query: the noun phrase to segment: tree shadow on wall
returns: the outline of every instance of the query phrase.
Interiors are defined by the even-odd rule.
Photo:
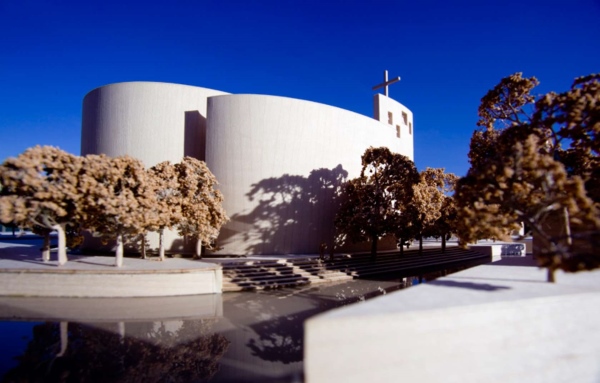
[[[324,242],[331,246],[335,234],[334,219],[339,207],[339,194],[348,174],[340,164],[332,169],[322,168],[311,171],[308,177],[285,174],[280,177],[267,178],[253,185],[251,189],[246,195],[250,201],[256,201],[253,210],[247,214],[235,214],[231,220],[250,225],[251,229],[246,231],[244,238],[249,244],[246,250],[248,253],[259,254],[318,253],[320,243]]]

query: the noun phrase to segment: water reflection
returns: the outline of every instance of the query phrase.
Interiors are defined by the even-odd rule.
[[[56,323],[47,322],[34,326],[32,338],[23,354],[17,357],[18,365],[5,374],[3,382],[108,382],[149,382],[172,381],[181,382],[188,381],[209,380],[218,370],[218,362],[230,344],[224,336],[212,332],[212,320],[207,320],[184,321],[171,330],[167,327],[173,324],[157,322],[102,324],[98,325],[62,322]]]
[[[71,310],[69,321],[49,320],[35,325],[25,350],[16,350],[13,355],[3,354],[3,358],[15,358],[16,364],[4,374],[2,382],[60,381],[69,382],[180,382],[199,381],[222,382],[284,382],[303,381],[303,322],[310,317],[336,307],[365,300],[413,284],[413,278],[389,281],[353,281],[337,284],[251,293],[226,293],[216,303],[223,306],[199,310],[203,317],[175,317],[152,320],[148,318],[137,318],[129,311],[125,320],[114,320],[114,313],[104,320],[88,321],[89,311],[84,321],[76,321],[75,312]],[[26,308],[31,301],[26,298],[0,300],[1,308],[18,307],[21,312],[35,312],[34,319],[42,318],[44,313]],[[77,306],[88,306],[79,300],[53,300],[54,305]],[[163,298],[155,304],[167,304]],[[145,299],[144,304],[152,304],[151,300]]]

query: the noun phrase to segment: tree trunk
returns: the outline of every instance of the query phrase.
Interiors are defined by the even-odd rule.
[[[404,242],[403,238],[400,238],[400,255],[403,256],[404,254]]]
[[[57,224],[52,226],[52,229],[57,231],[58,235],[58,265],[62,265],[66,264],[67,260],[66,249],[66,237],[64,228],[60,225]]]
[[[421,256],[423,249],[423,239],[422,235],[419,235],[419,253]]]
[[[117,323],[117,332],[121,343],[123,343],[125,338],[125,323],[122,321],[121,321]]]
[[[376,259],[377,251],[377,244],[378,238],[375,234],[372,238],[371,249],[371,257],[373,260]]]
[[[68,322],[63,322],[61,321],[59,325],[60,331],[60,350],[56,357],[61,357],[66,353],[68,345]]]
[[[195,259],[202,259],[202,241],[201,239],[197,239],[195,253]]]
[[[123,255],[124,251],[123,238],[122,234],[118,234],[117,239],[116,255],[115,266],[118,267],[122,267],[123,263]]]
[[[50,260],[50,234],[51,233],[47,232],[44,235],[44,240],[42,250],[42,258],[43,262],[49,262]]]
[[[564,216],[565,232],[565,233],[567,240],[567,245],[570,246],[572,245],[572,240],[569,215],[568,209],[565,206],[563,209]]]
[[[159,257],[160,261],[164,261],[165,259],[164,239],[164,228],[160,228],[159,233]]]
[[[147,259],[146,246],[146,236],[145,232],[142,236],[141,241],[141,251],[142,259]]]
[[[443,233],[442,238],[442,253],[445,253],[446,247],[446,233]]]
[[[554,269],[550,268],[548,268],[547,271],[547,282],[550,283],[554,283],[555,281],[554,273]]]

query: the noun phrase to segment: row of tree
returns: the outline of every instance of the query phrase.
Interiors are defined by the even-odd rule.
[[[419,174],[412,160],[405,156],[395,153],[384,147],[376,148],[371,147],[362,155],[362,170],[360,176],[347,182],[342,189],[341,204],[335,222],[342,242],[349,240],[353,242],[371,241],[371,256],[376,257],[378,240],[385,236],[394,236],[401,250],[409,242],[415,239],[419,241],[419,248],[421,252],[423,236],[441,237],[444,249],[446,240],[452,232],[455,209],[451,194],[458,177],[441,169],[428,168]]]
[[[355,242],[371,240],[371,252],[375,257],[378,239],[393,234],[401,248],[408,240],[419,239],[421,249],[423,236],[442,237],[443,241],[452,233],[457,234],[462,247],[481,239],[510,239],[510,234],[525,225],[526,235],[533,234],[538,264],[548,269],[548,281],[554,281],[553,272],[558,269],[572,272],[600,267],[600,146],[600,74],[576,78],[570,90],[562,93],[550,93],[537,97],[530,93],[539,82],[534,77],[526,78],[518,73],[504,79],[482,98],[479,113],[478,130],[472,135],[469,156],[471,166],[466,176],[461,179],[440,169],[428,168],[419,174],[409,158],[391,152],[386,148],[369,148],[362,157],[362,171],[359,177],[347,182],[343,188],[341,207],[336,218],[336,226],[341,236]]]
[[[76,156],[50,146],[37,146],[27,150],[15,158],[8,158],[0,167],[0,221],[31,229],[45,237],[43,260],[49,260],[49,233],[55,229],[58,233],[58,264],[66,263],[66,234],[76,234],[85,229],[106,241],[116,240],[116,266],[122,266],[124,243],[153,230],[160,233],[159,257],[162,261],[165,256],[162,238],[165,229],[176,229],[180,235],[197,239],[197,255],[201,246],[212,247],[221,227],[228,219],[222,206],[223,196],[216,188],[217,181],[204,162],[187,156],[178,164],[163,162],[147,170],[140,161],[127,156],[113,158],[103,155]],[[145,243],[141,247],[145,257]]]

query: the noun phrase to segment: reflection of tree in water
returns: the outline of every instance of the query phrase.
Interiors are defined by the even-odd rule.
[[[245,222],[253,225],[254,233],[260,238],[260,242],[250,246],[246,249],[251,253],[263,252],[267,249],[275,253],[285,253],[290,250],[285,246],[293,246],[297,251],[318,252],[318,247],[314,245],[316,237],[319,242],[329,243],[333,240],[334,232],[333,224],[338,205],[337,199],[341,186],[349,174],[339,165],[332,169],[319,169],[311,171],[308,177],[285,174],[280,177],[269,178],[252,185],[252,189],[246,194],[250,201],[258,201],[255,207],[249,214],[237,214],[232,217],[233,221]],[[247,234],[245,240],[255,240]]]
[[[316,286],[303,289],[285,289],[255,294],[250,300],[241,296],[235,305],[239,310],[257,312],[263,320],[253,323],[249,326],[256,335],[247,342],[247,346],[252,350],[252,354],[264,360],[272,362],[280,362],[286,364],[303,361],[303,356],[304,322],[311,317],[334,308],[362,301],[400,289],[406,286],[403,279],[392,281],[365,281]],[[278,299],[273,295],[279,295]]]
[[[281,316],[253,325],[252,328],[258,335],[258,339],[251,339],[247,345],[252,351],[253,355],[257,356],[266,361],[279,362],[286,364],[303,361],[303,323],[307,318],[316,314],[322,310],[311,310],[292,315]]]
[[[173,382],[210,379],[219,369],[218,362],[228,347],[230,342],[221,335],[210,333],[212,320],[184,321],[180,328],[175,331],[168,331],[164,324],[149,326],[145,324],[139,333],[145,333],[145,337],[123,337],[116,333],[76,323],[68,323],[68,343],[64,355],[57,357],[61,347],[59,323],[45,323],[34,327],[32,339],[23,355],[17,357],[19,365],[7,373],[2,382],[51,382],[55,381],[78,382]]]

